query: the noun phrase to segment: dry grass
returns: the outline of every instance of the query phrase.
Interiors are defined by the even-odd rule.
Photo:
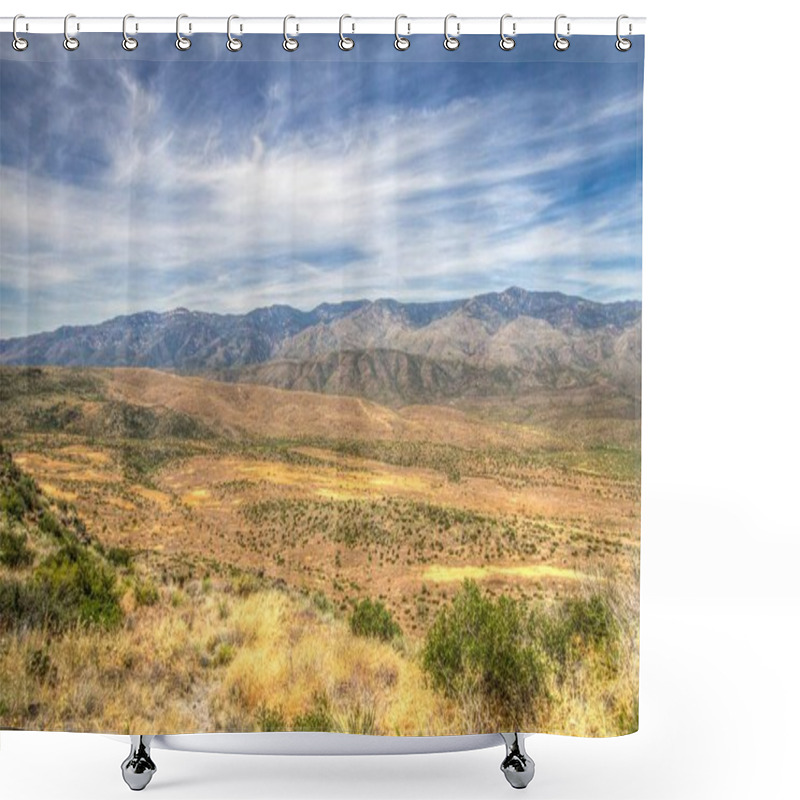
[[[371,734],[425,735],[457,726],[455,709],[425,687],[423,676],[413,658],[399,652],[388,643],[352,636],[344,621],[320,613],[307,604],[299,609],[285,596],[259,593],[250,597],[231,617],[231,624],[243,643],[226,672],[216,702],[244,718],[254,719],[262,706],[279,707],[289,721],[311,711],[313,698],[325,697],[336,728],[345,732],[365,732],[351,729],[352,709],[369,709],[374,716]]]
[[[164,588],[158,606],[136,609],[130,591],[122,601],[128,617],[123,628],[113,633],[74,629],[57,638],[36,630],[0,638],[0,718],[5,726],[47,730],[183,733],[210,731],[257,731],[260,709],[279,706],[288,722],[312,710],[315,697],[326,697],[335,729],[354,732],[354,709],[369,710],[373,734],[425,735],[457,726],[454,709],[427,688],[414,659],[387,644],[352,636],[345,622],[315,608],[310,600],[295,598],[279,591],[260,591],[242,599],[229,588],[202,593],[195,587],[187,592]]]
[[[555,604],[606,577],[589,577],[596,564],[608,564],[623,581],[615,599],[623,640],[613,666],[604,653],[592,652],[548,686],[552,699],[535,729],[579,735],[611,735],[636,728],[638,680],[638,575],[629,564],[638,554],[639,514],[638,419],[621,421],[633,431],[608,441],[632,441],[634,446],[585,446],[583,427],[599,430],[593,420],[579,420],[580,436],[557,435],[510,408],[505,423],[489,404],[470,411],[422,406],[394,410],[362,400],[186,378],[147,370],[47,370],[53,380],[78,382],[86,429],[22,424],[45,400],[19,398],[3,408],[15,457],[52,497],[72,501],[92,537],[105,545],[133,548],[135,566],[125,577],[124,625],[114,632],[71,629],[57,636],[35,631],[0,634],[0,724],[31,729],[161,733],[259,730],[280,722],[281,730],[305,725],[315,713],[330,730],[411,735],[468,733],[469,715],[426,685],[419,651],[435,617],[449,603],[464,577],[476,578],[492,597],[504,594],[524,603]],[[199,420],[214,436],[156,435],[136,436],[91,423],[110,399],[161,417],[164,409]],[[381,599],[403,629],[403,642],[391,644],[352,635],[346,616],[363,597]],[[255,582],[248,595],[238,590],[230,575],[244,569]],[[559,405],[552,397],[543,412]]]
[[[602,587],[612,609],[619,639],[612,652],[590,652],[570,670],[563,682],[551,686],[552,698],[547,715],[542,721],[542,729],[555,734],[601,737],[633,733],[639,729],[639,559],[631,566],[634,582],[624,582],[613,572],[607,568],[600,570],[579,585],[579,591],[586,595],[593,585]]]

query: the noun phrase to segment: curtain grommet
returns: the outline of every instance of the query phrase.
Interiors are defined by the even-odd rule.
[[[243,44],[242,39],[233,36],[231,30],[231,24],[234,19],[239,19],[238,15],[230,15],[227,22],[227,38],[226,47],[231,52],[237,52],[242,49]]]
[[[568,18],[566,14],[560,14],[555,17],[554,26],[554,34],[555,38],[554,43],[554,48],[560,52],[566,51],[570,45],[569,39],[561,36],[558,29],[559,24],[559,20]],[[567,26],[567,36],[570,32],[570,24],[568,21]]]
[[[622,37],[620,33],[620,24],[623,19],[629,19],[628,15],[621,15],[617,17],[616,26],[616,34],[617,40],[615,44],[616,49],[621,52],[626,52],[630,50],[632,46],[632,43],[630,39]],[[629,32],[630,34],[631,27],[629,23]]]
[[[128,35],[127,32],[127,21],[135,16],[131,14],[127,14],[123,17],[122,24],[122,40],[121,45],[124,50],[131,52],[137,48],[139,43],[137,39]]]
[[[15,51],[22,52],[28,48],[29,44],[28,40],[19,36],[17,32],[17,20],[26,18],[22,14],[14,15],[12,26],[12,32],[13,36],[12,41],[12,46]]]
[[[444,39],[443,44],[444,48],[451,52],[457,50],[460,45],[460,40],[457,38],[459,33],[460,23],[457,23],[456,36],[450,36],[448,29],[448,24],[450,19],[457,19],[457,14],[447,14],[444,20]]]
[[[188,18],[188,14],[179,14],[176,19],[176,40],[175,45],[178,50],[185,51],[190,48],[192,43],[190,39],[182,35],[180,29],[180,23],[183,18]]]
[[[402,14],[395,17],[395,40],[394,45],[395,49],[401,52],[407,50],[410,46],[410,39],[406,38],[410,35],[410,24],[407,23],[408,32],[406,37],[399,36],[399,23],[400,19],[407,19],[407,15]]]
[[[513,49],[516,45],[516,41],[513,37],[513,34],[516,33],[516,24],[512,23],[512,37],[504,33],[504,26],[505,20],[512,18],[512,14],[503,14],[500,19],[500,36],[499,45],[502,50],[509,51]]]
[[[343,51],[349,51],[353,49],[355,44],[354,39],[345,36],[343,32],[343,24],[345,19],[352,19],[351,15],[345,14],[339,18],[339,39],[338,46]]]
[[[77,50],[80,44],[78,38],[69,35],[68,24],[70,19],[76,18],[76,14],[66,14],[64,21],[64,36],[63,47],[68,51],[72,51]]]
[[[283,34],[284,40],[282,44],[283,49],[288,52],[293,52],[297,50],[299,46],[299,39],[289,36],[288,31],[288,20],[297,18],[293,15],[288,15],[284,17],[283,30]]]

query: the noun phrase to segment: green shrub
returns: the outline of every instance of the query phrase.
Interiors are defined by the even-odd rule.
[[[235,655],[235,649],[233,645],[224,641],[218,647],[213,657],[212,662],[213,666],[224,666],[230,663],[233,659]]]
[[[587,597],[568,598],[549,610],[529,606],[506,595],[495,600],[482,594],[474,581],[465,581],[451,605],[440,610],[426,637],[422,653],[422,664],[434,687],[459,702],[474,724],[504,727],[534,721],[551,700],[548,686],[553,678],[565,680],[590,652],[594,651],[605,657],[606,666],[613,671],[617,668],[616,658],[620,632],[608,593],[601,590]]]
[[[515,726],[521,718],[532,719],[536,705],[546,700],[547,661],[538,642],[532,637],[526,609],[517,601],[505,596],[496,600],[483,596],[474,581],[466,581],[450,606],[440,611],[429,631],[423,649],[423,666],[431,679],[433,686],[468,707],[477,708],[480,719],[490,719],[492,724]]]
[[[326,695],[316,694],[314,698],[314,706],[308,711],[295,717],[293,724],[293,731],[316,732],[331,732],[339,730],[330,712],[328,699]]]
[[[0,493],[0,511],[13,519],[21,520],[25,512],[25,505],[23,499],[18,492],[9,491],[9,487],[4,487],[2,493]]]
[[[13,461],[10,452],[0,445],[0,510],[12,519],[21,520],[25,514],[34,511],[39,505],[38,491],[35,481],[28,475],[22,472]]]
[[[237,595],[244,597],[249,595],[257,591],[261,588],[262,583],[254,574],[244,572],[238,575],[233,579],[232,586],[233,592]]]
[[[27,663],[27,671],[32,675],[41,683],[46,679],[53,668],[51,657],[44,649],[36,649],[28,654]]]
[[[0,563],[12,568],[17,568],[28,566],[33,562],[34,554],[32,550],[27,547],[27,535],[24,530],[17,534],[13,530],[4,528],[0,530]]]
[[[95,556],[75,542],[69,542],[53,555],[47,557],[35,570],[33,580],[34,584],[46,599],[49,610],[48,618],[52,619],[56,628],[75,622],[114,628],[121,621],[122,616],[114,573]]]
[[[393,618],[390,612],[381,601],[375,601],[365,598],[358,602],[354,609],[350,618],[350,629],[356,635],[375,638],[385,641],[389,641],[402,636],[402,629]]]
[[[62,526],[57,517],[50,510],[45,510],[41,515],[38,523],[40,530],[44,533],[58,538],[62,538],[64,533]]]
[[[109,562],[114,565],[126,569],[130,569],[131,567],[134,556],[134,552],[128,548],[112,546],[107,551],[105,555]]]
[[[262,705],[256,710],[256,725],[257,731],[264,732],[282,732],[287,730],[287,724],[281,707],[273,708]]]
[[[47,626],[52,610],[48,595],[42,588],[29,581],[23,581],[16,579],[0,579],[0,631]]]
[[[134,596],[137,606],[152,606],[157,604],[160,599],[160,593],[158,587],[152,581],[148,580],[136,584],[134,591]]]
[[[550,620],[546,620],[542,625],[543,640],[548,653],[563,670],[573,661],[580,658],[581,653],[590,648],[602,647],[613,656],[619,632],[608,597],[598,592],[586,598],[578,597],[566,599]]]

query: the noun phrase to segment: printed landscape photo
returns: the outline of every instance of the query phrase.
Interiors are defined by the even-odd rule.
[[[0,75],[0,234],[0,728],[146,733],[304,730],[396,735],[439,735],[515,730],[594,736],[624,735],[638,729],[640,466],[641,411],[640,90],[637,74],[596,64],[528,64],[506,74],[498,64],[388,64],[296,63],[297,74],[314,78],[307,93],[287,94],[285,64],[121,61],[74,62],[75,80],[91,78],[98,104],[86,118],[59,114],[54,62],[3,63]],[[36,91],[55,109],[33,129],[5,114],[17,94]],[[496,87],[507,76],[514,109],[498,123]],[[229,105],[230,130],[209,122],[210,97]],[[547,83],[555,77],[580,103],[560,104]],[[345,94],[353,112],[347,119],[331,111]],[[346,88],[355,75],[364,84],[360,102]],[[319,107],[319,127],[305,126],[311,107]],[[438,68],[442,82],[420,80]]]

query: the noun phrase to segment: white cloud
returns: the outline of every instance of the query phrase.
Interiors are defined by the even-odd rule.
[[[598,296],[635,296],[640,292],[638,270],[594,270],[556,265],[638,258],[638,186],[629,186],[617,209],[569,207],[543,224],[541,216],[559,200],[559,170],[609,154],[637,133],[629,124],[613,136],[593,137],[587,132],[617,115],[636,114],[635,98],[621,105],[579,109],[533,131],[511,115],[504,119],[475,99],[401,116],[387,110],[312,136],[297,132],[275,142],[262,135],[270,120],[254,119],[240,147],[226,151],[224,131],[191,124],[165,112],[169,100],[121,70],[115,78],[121,102],[109,108],[107,130],[98,132],[108,167],[85,183],[38,176],[7,165],[0,167],[0,299],[3,305],[2,337],[67,323],[85,323],[144,308],[165,309],[179,305],[206,310],[240,312],[271,302],[288,302],[303,307],[346,297],[394,296],[400,299],[431,299],[499,288],[498,280],[539,288],[579,287]],[[278,114],[286,114],[286,95],[275,82],[261,89]],[[324,254],[353,253],[326,268]],[[21,296],[30,309],[9,308]],[[576,148],[575,133],[587,133]],[[498,97],[497,107],[515,99]]]

